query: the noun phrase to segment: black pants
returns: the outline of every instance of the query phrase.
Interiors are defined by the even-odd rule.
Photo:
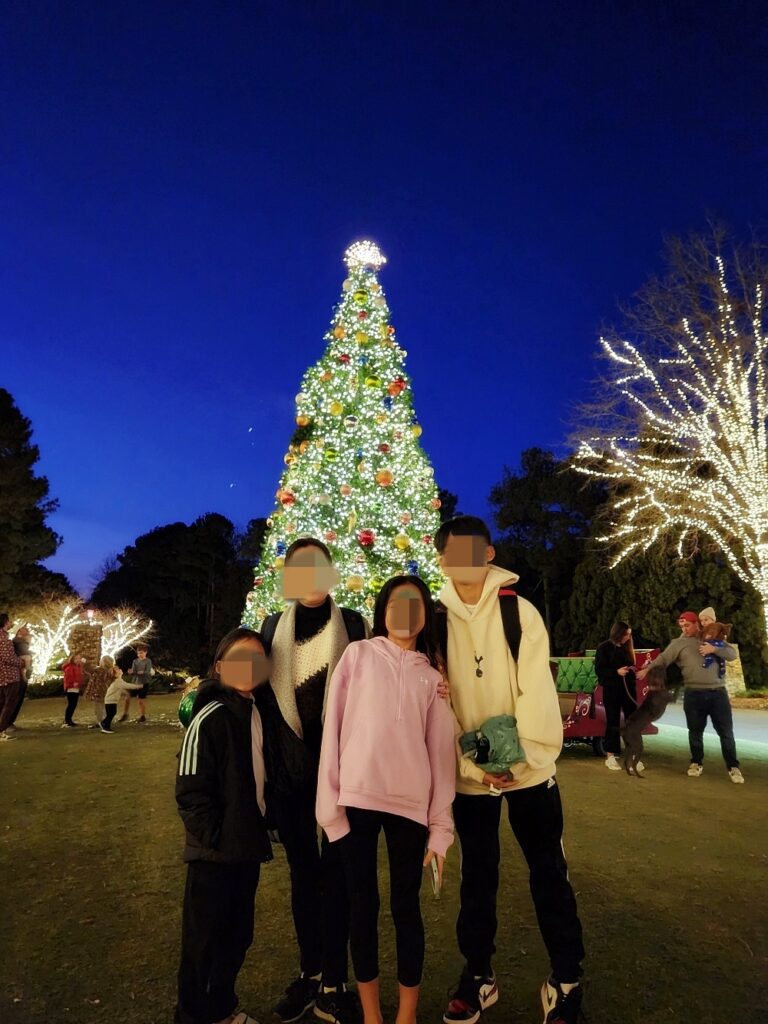
[[[4,732],[11,723],[23,685],[21,681],[14,682],[0,685],[0,735]]]
[[[28,686],[28,679],[21,682],[21,687],[15,708],[12,712],[9,725],[13,725],[15,722],[20,712],[22,706],[25,699]]]
[[[105,717],[102,723],[105,729],[110,729],[118,707],[117,703],[109,703],[105,705]]]
[[[331,987],[346,984],[348,973],[349,905],[343,863],[338,845],[329,843],[324,834],[319,840],[315,811],[315,787],[309,787],[306,792],[292,798],[280,797],[274,803],[274,815],[280,839],[284,846],[290,872],[292,913],[300,955],[300,970],[309,976],[322,975],[324,985]]]
[[[73,723],[72,719],[78,703],[80,695],[79,692],[67,691],[66,694],[66,701],[67,703],[64,720],[66,724],[72,725]]]
[[[254,900],[259,878],[258,863],[226,864],[197,861],[188,864],[182,919],[181,961],[178,976],[178,1002],[175,1013],[175,1024],[209,1024],[224,1019],[237,1008],[238,1000],[235,990],[236,979],[253,939],[254,917]]]
[[[390,880],[390,906],[396,934],[397,970],[399,984],[411,987],[421,984],[425,944],[419,897],[428,832],[425,826],[401,816],[381,812],[347,808],[351,831],[339,844],[342,850],[350,896],[350,945],[355,976],[359,983],[371,981],[378,977],[378,915],[380,906],[377,872],[377,855],[379,832],[383,827],[388,853]]]
[[[692,763],[702,764],[704,757],[703,735],[706,725],[707,717],[711,718],[712,724],[720,740],[722,755],[728,769],[739,766],[733,730],[732,712],[727,691],[724,687],[710,690],[686,689],[684,695],[684,708],[689,734],[689,743]]]
[[[620,722],[620,715],[623,710],[625,720],[637,709],[635,679],[630,677],[626,682],[603,684],[603,700],[606,717],[606,728],[604,742],[604,749],[606,753],[621,754]]]
[[[529,883],[541,934],[549,954],[553,975],[559,982],[570,983],[579,980],[584,953],[581,925],[562,847],[563,818],[559,790],[555,782],[505,793],[503,797],[457,795],[454,802],[454,822],[461,845],[461,873],[460,910],[457,923],[458,944],[471,974],[487,976],[490,972],[497,924],[496,909],[500,855],[499,828],[502,800],[506,799],[510,825],[529,866]]]

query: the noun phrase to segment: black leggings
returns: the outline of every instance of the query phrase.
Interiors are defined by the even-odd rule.
[[[117,712],[118,704],[116,703],[105,704],[105,717],[102,723],[101,723],[105,729],[111,729],[112,722]]]
[[[378,915],[380,906],[377,872],[377,853],[379,832],[383,828],[387,847],[390,877],[390,905],[396,933],[397,971],[399,984],[410,987],[419,985],[422,977],[425,944],[419,897],[428,830],[424,825],[398,815],[354,808],[346,808],[351,831],[341,842],[350,900],[350,949],[357,982],[367,982],[378,978]]]
[[[72,720],[79,700],[80,695],[79,692],[67,691],[66,696],[67,705],[64,718],[65,723],[69,725],[74,724]]]
[[[621,714],[623,710],[625,722],[637,707],[635,681],[634,676],[627,676],[625,681],[619,683],[613,682],[603,684],[603,700],[606,717],[606,728],[604,742],[604,749],[607,754],[612,753],[617,756],[621,754],[620,721]]]

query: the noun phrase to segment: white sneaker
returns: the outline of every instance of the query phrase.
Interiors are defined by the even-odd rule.
[[[606,758],[605,763],[606,767],[610,770],[615,771],[621,771],[621,766],[618,762],[614,754],[609,754]]]
[[[690,777],[698,777],[702,775],[703,771],[703,765],[693,762],[689,766],[686,774]]]
[[[743,784],[745,780],[743,775],[738,767],[734,767],[729,770],[729,775],[733,783],[739,784]]]
[[[644,764],[642,761],[638,760],[635,767],[637,772],[640,773],[644,772],[646,769]]]

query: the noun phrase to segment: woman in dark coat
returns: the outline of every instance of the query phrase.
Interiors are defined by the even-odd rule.
[[[611,627],[609,638],[597,648],[595,659],[595,671],[598,681],[603,686],[603,699],[606,716],[606,729],[604,743],[606,758],[605,765],[612,771],[622,770],[617,758],[621,753],[620,718],[623,710],[625,721],[637,707],[634,666],[635,660],[631,628],[627,622],[618,621]]]

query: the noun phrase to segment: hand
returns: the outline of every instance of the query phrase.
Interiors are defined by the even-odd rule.
[[[617,669],[617,674],[622,677],[626,676],[629,671],[631,670],[629,666],[624,666]]]
[[[717,649],[712,645],[708,643],[702,643],[699,647],[699,651],[700,655],[704,656],[717,653]]]
[[[450,684],[446,677],[442,676],[440,681],[437,686],[437,693],[439,697],[445,700],[450,700]]]
[[[649,670],[650,666],[646,667],[636,672],[636,679],[640,681],[644,680]]]
[[[439,855],[429,848],[423,862],[423,867],[428,867],[433,860],[436,859],[437,867],[438,883],[440,887],[442,887],[443,877],[443,870],[446,857]]]
[[[501,774],[497,775],[488,773],[484,773],[483,784],[494,789],[502,791],[510,790],[517,785],[517,782],[507,774]]]

